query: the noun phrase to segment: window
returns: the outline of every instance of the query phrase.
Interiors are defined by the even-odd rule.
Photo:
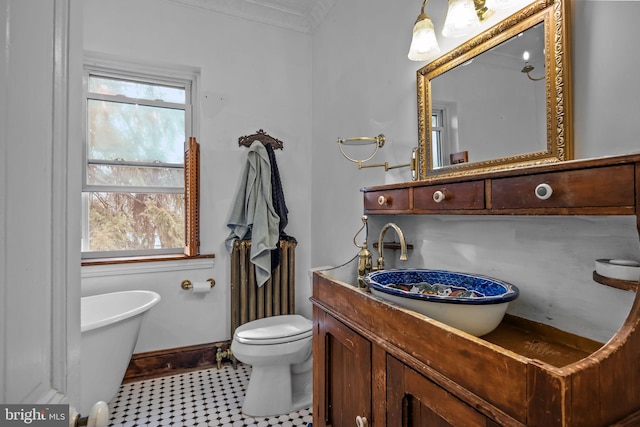
[[[432,108],[431,121],[432,132],[431,144],[433,167],[446,165],[445,161],[446,153],[445,154],[446,148],[445,146],[446,140],[445,109],[443,108]]]
[[[450,154],[458,150],[457,117],[457,107],[454,102],[440,101],[435,101],[432,103],[431,126],[431,147],[433,167],[442,167],[450,164]]]
[[[190,245],[189,238],[197,227],[188,217],[191,210],[197,212],[197,190],[184,183],[190,179],[198,182],[198,160],[192,156],[184,156],[189,145],[184,141],[193,141],[192,111],[194,76],[178,77],[173,72],[169,77],[121,68],[86,65],[84,74],[85,118],[82,249],[84,258],[152,255],[182,253]]]

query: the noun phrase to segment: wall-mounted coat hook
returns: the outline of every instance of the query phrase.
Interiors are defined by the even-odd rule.
[[[283,149],[283,142],[278,139],[271,136],[267,134],[264,130],[259,129],[256,134],[245,136],[241,136],[238,141],[239,146],[250,147],[254,141],[259,141],[265,145],[269,145],[275,149]]]

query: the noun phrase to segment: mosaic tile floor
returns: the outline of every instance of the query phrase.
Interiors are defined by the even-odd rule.
[[[254,418],[243,415],[241,409],[244,397],[244,391],[248,383],[251,370],[250,365],[238,364],[237,371],[229,363],[220,370],[215,368],[121,385],[118,395],[109,403],[110,413],[110,426],[155,426],[159,427],[172,426],[205,426],[230,427],[253,426],[257,427],[280,426],[286,427],[305,426],[312,422],[311,408],[276,417],[266,417]]]

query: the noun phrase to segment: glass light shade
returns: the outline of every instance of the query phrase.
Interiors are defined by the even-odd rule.
[[[430,18],[427,17],[417,21],[413,30],[413,36],[409,51],[408,58],[413,61],[425,61],[434,57],[441,52],[437,41],[433,23]]]
[[[449,6],[442,33],[446,37],[459,37],[471,34],[480,27],[480,22],[476,12],[473,0],[449,0]]]

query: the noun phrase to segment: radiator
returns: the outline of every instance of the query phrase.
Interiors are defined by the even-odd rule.
[[[237,327],[252,320],[278,315],[295,313],[295,248],[298,242],[281,240],[280,245],[281,249],[280,264],[273,272],[269,280],[261,288],[256,285],[254,265],[250,261],[251,240],[236,240],[231,255],[231,338]]]

